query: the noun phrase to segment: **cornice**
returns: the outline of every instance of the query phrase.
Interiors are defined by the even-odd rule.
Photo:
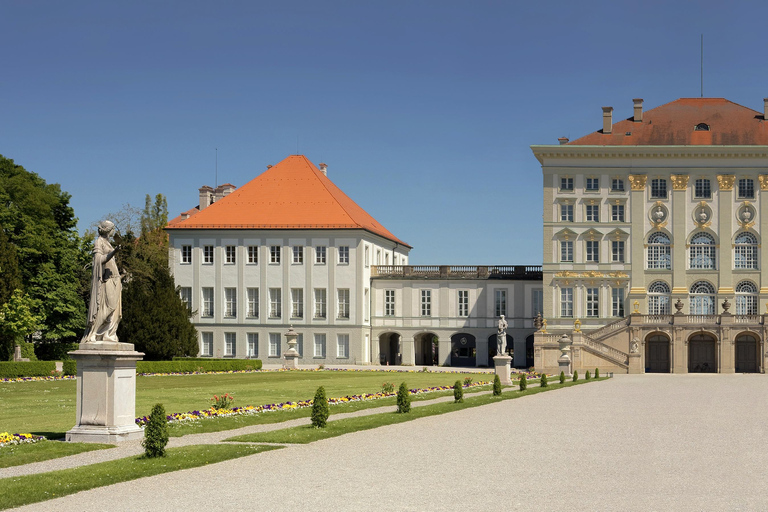
[[[768,146],[637,146],[580,146],[558,145],[534,145],[529,146],[541,164],[544,158],[692,158],[712,157],[733,158],[768,158]]]

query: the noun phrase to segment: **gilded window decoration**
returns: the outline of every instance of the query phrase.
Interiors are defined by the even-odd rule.
[[[759,175],[758,178],[761,190],[768,190],[768,175]]]
[[[647,179],[647,175],[629,175],[628,179],[629,179],[631,186],[631,190],[636,191],[641,191],[645,189]]]
[[[673,184],[673,190],[686,190],[688,183],[689,179],[689,175],[672,175],[671,180]]]
[[[717,175],[718,185],[720,190],[729,191],[733,189],[735,179],[735,175]]]

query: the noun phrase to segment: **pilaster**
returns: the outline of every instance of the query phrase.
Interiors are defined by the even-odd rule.
[[[718,175],[719,188],[718,207],[718,228],[719,246],[717,250],[717,267],[719,271],[718,300],[728,297],[733,298],[734,291],[733,284],[733,251],[731,245],[731,238],[733,231],[733,211],[734,197],[733,182],[735,177],[731,175]]]
[[[646,175],[628,175],[631,186],[630,199],[630,210],[632,227],[630,235],[631,244],[631,264],[630,287],[627,298],[628,304],[632,304],[637,299],[645,311],[646,292],[645,281],[644,237],[646,222],[645,217]]]
[[[759,224],[761,229],[761,243],[765,237],[766,233],[763,230],[763,226],[768,226],[768,175],[758,175],[760,187],[758,194],[759,216]],[[768,308],[768,282],[762,281],[759,284],[759,307],[758,312],[765,312]],[[762,242],[758,251],[760,260],[759,267],[762,271],[768,270],[768,250],[762,248]]]
[[[686,239],[687,191],[688,175],[677,175],[672,177],[673,182],[671,223],[672,243],[672,299],[673,303],[677,298],[685,298],[688,294],[688,289],[686,281],[686,265],[687,261]]]

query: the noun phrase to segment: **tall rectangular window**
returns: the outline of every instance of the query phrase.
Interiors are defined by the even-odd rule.
[[[586,288],[587,302],[587,317],[599,317],[599,288]]]
[[[237,315],[237,288],[224,288],[225,302],[225,307],[224,316],[230,318],[235,318]]]
[[[205,357],[209,357],[213,355],[213,332],[202,332],[201,335],[201,355]]]
[[[381,250],[379,249],[377,249],[376,254],[376,265],[381,265]]]
[[[337,358],[345,359],[349,357],[349,334],[337,334]]]
[[[624,252],[625,246],[625,242],[620,240],[618,241],[612,241],[611,243],[612,255],[611,253],[612,258],[612,262],[623,263],[625,262]]]
[[[651,198],[658,199],[667,199],[667,180],[662,178],[655,178],[651,180]]]
[[[314,318],[322,319],[326,317],[326,288],[315,288],[314,291]]]
[[[573,178],[571,177],[561,177],[560,180],[560,190],[563,191],[573,191]]]
[[[274,246],[270,246],[270,263],[273,264],[279,264],[281,260],[280,256],[281,256],[280,246],[276,246],[272,245]]]
[[[366,245],[364,249],[364,259],[365,267],[369,267],[370,263],[369,246]]]
[[[426,317],[431,317],[431,290],[426,290],[422,289],[420,293],[421,295],[421,316]]]
[[[573,205],[569,204],[560,204],[561,222],[574,222],[574,209]]]
[[[738,180],[738,197],[742,199],[754,199],[754,183],[752,179],[745,179],[743,178]]]
[[[349,264],[349,247],[347,246],[340,246],[338,249],[338,263],[341,264]]]
[[[225,264],[236,264],[236,247],[232,245],[226,245],[225,248]]]
[[[291,318],[303,318],[303,309],[304,304],[303,297],[303,288],[291,288],[291,299],[292,305]]]
[[[612,205],[611,204],[612,221],[617,222],[625,222],[625,206],[622,204],[616,204]]]
[[[270,311],[269,318],[281,318],[281,288],[269,288],[270,307]]]
[[[206,317],[213,317],[214,299],[214,291],[212,287],[202,287],[202,309],[201,316]]]
[[[469,317],[469,290],[458,290],[458,317]]]
[[[248,263],[251,264],[258,264],[258,246],[248,246]]]
[[[586,187],[585,187],[587,191],[598,191],[599,189],[599,178],[587,178],[586,181]]]
[[[315,263],[318,264],[325,264],[326,262],[326,246],[316,246],[315,249]]]
[[[206,264],[212,264],[214,261],[214,247],[211,245],[207,245],[203,246],[203,263]]]
[[[192,297],[192,287],[180,287],[179,292],[181,300],[185,303],[188,308],[192,307],[191,301]]]
[[[395,290],[385,290],[385,313],[384,311],[385,316],[395,316]]]
[[[338,310],[337,317],[340,319],[348,319],[350,316],[350,289],[338,289],[338,304],[337,306]]]
[[[599,222],[599,211],[600,205],[586,205],[586,220],[589,222]]]
[[[302,246],[293,246],[292,251],[293,249],[293,264],[303,264],[304,247]]]
[[[532,292],[532,298],[531,303],[532,305],[531,316],[534,317],[539,314],[543,314],[543,289],[533,289]]]
[[[621,179],[617,178],[613,178],[611,182],[611,190],[615,192],[623,192],[624,190],[624,181]]]
[[[236,353],[236,333],[225,333],[225,346],[224,357],[235,357]]]
[[[313,356],[316,358],[326,358],[326,334],[315,333],[314,336],[314,351]]]
[[[502,315],[507,315],[507,290],[501,289],[495,289],[495,316],[498,317]]]
[[[186,264],[190,264],[192,261],[192,249],[191,245],[182,245],[181,250],[181,263]]]
[[[612,317],[624,317],[624,288],[612,288]]]
[[[565,318],[569,318],[573,317],[573,288],[560,288],[560,316]]]
[[[247,333],[247,340],[248,346],[247,351],[248,349],[247,356],[249,358],[258,358],[258,333]]]
[[[561,254],[560,255],[560,262],[574,262],[573,253],[573,241],[563,240],[560,243]]]
[[[711,198],[711,192],[710,179],[704,179],[700,178],[695,180],[694,193],[694,197],[698,199],[707,199]]]
[[[259,288],[247,288],[247,317],[252,318],[259,318]]]
[[[280,357],[281,353],[281,333],[269,333],[269,350],[268,357]]]
[[[599,241],[586,241],[586,262],[595,263],[599,263]]]
[[[299,333],[298,332],[296,342],[297,340],[296,349],[300,356],[300,358],[304,358],[304,352],[303,333]]]

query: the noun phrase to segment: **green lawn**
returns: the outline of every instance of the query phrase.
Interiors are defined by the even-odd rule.
[[[380,392],[383,382],[393,382],[396,388],[404,380],[410,388],[451,385],[457,380],[462,380],[469,374],[432,373],[352,372],[321,371],[317,372],[271,372],[238,374],[153,377],[137,377],[136,416],[148,415],[155,403],[163,403],[168,413],[209,408],[212,395],[229,392],[235,396],[235,405],[254,405],[311,399],[317,387],[323,385],[329,398],[355,394]],[[67,381],[11,383],[0,383],[0,431],[41,434],[51,438],[61,437],[75,424],[75,380]],[[491,374],[471,374],[475,382],[483,380],[492,381]]]
[[[67,443],[55,441],[44,441],[42,442],[16,445],[0,448],[0,468],[32,463],[76,454],[94,450],[114,448],[116,446],[111,444],[85,443]]]

